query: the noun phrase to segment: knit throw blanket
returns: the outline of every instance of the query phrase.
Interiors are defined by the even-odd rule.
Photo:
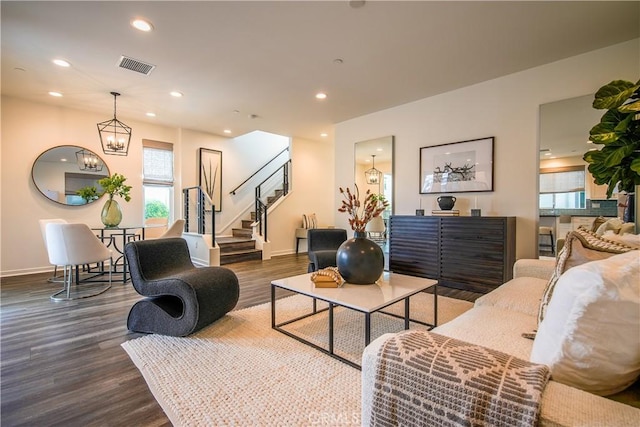
[[[425,331],[405,331],[387,340],[380,349],[376,366],[371,418],[368,424],[372,426],[454,426],[535,426],[538,420],[541,395],[550,375],[548,367],[531,363],[504,353]]]

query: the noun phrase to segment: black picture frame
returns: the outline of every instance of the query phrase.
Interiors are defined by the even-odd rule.
[[[221,212],[222,180],[222,153],[221,151],[204,148],[199,148],[198,162],[199,180],[198,184],[210,198],[215,208],[215,212]]]
[[[419,190],[420,194],[433,194],[471,192],[492,192],[494,187],[494,170],[493,166],[494,148],[494,137],[482,138],[420,148],[420,177]]]

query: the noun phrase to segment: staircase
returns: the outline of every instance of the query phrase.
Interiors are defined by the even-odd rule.
[[[216,237],[216,242],[220,248],[220,265],[224,265],[243,261],[254,260],[258,260],[262,259],[262,251],[255,248],[255,241],[253,238],[253,229],[252,225],[255,221],[255,212],[251,212],[249,220],[242,220],[241,228],[232,228],[232,237]],[[267,197],[267,206],[271,206],[275,202],[284,195],[284,190],[280,189],[275,191],[272,196]]]

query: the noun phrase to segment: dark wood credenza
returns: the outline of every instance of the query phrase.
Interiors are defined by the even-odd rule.
[[[389,269],[393,272],[438,280],[440,285],[483,293],[489,292],[512,278],[512,272],[515,256],[516,217],[459,217],[413,216],[393,215],[390,220],[390,250]]]

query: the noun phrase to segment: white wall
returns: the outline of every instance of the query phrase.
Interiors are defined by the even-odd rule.
[[[358,141],[376,138],[385,135],[395,135],[395,213],[413,215],[419,204],[419,151],[421,147],[494,136],[494,191],[486,193],[457,193],[456,209],[468,215],[476,196],[483,215],[517,216],[517,240],[516,257],[521,258],[537,257],[536,242],[538,215],[538,142],[539,106],[545,103],[594,93],[598,88],[612,80],[621,79],[636,81],[640,75],[640,39],[634,40],[500,78],[367,115],[338,124],[335,131],[336,168],[335,177],[337,185],[349,185],[353,180],[353,144]],[[421,200],[426,213],[437,208],[437,195],[422,195]],[[346,216],[335,212],[336,224],[348,228]],[[334,197],[337,203],[340,195],[336,190]]]
[[[34,273],[51,270],[37,220],[45,218],[63,218],[71,222],[84,222],[91,226],[100,226],[100,212],[104,203],[103,198],[89,205],[77,207],[60,205],[44,198],[35,187],[30,177],[32,164],[41,152],[58,145],[75,145],[87,148],[99,154],[104,159],[112,173],[116,172],[126,175],[128,184],[132,186],[131,201],[120,203],[123,210],[123,225],[139,225],[143,224],[142,159],[142,138],[173,143],[175,160],[175,212],[180,217],[182,209],[180,191],[183,187],[197,185],[197,149],[203,147],[223,151],[223,194],[229,190],[253,171],[256,164],[262,165],[272,152],[276,153],[280,148],[259,147],[260,156],[252,155],[249,140],[255,136],[233,139],[177,128],[163,127],[122,117],[118,117],[134,129],[128,156],[110,156],[102,154],[95,124],[105,119],[103,115],[30,102],[2,96],[0,155],[0,276]],[[333,154],[333,144],[294,140],[292,152],[294,173],[294,191],[284,208],[279,208],[279,219],[271,223],[269,238],[273,243],[273,256],[295,251],[294,229],[300,225],[302,213],[316,211],[321,218],[332,220]],[[224,198],[222,217],[235,216],[228,211],[234,204]],[[225,221],[217,219],[217,223],[222,226]]]
[[[292,154],[294,161],[292,166],[293,184],[291,196],[282,203],[276,207],[278,213],[269,218],[269,238],[272,242],[272,255],[279,255],[290,252],[289,247],[295,248],[295,229],[302,226],[302,215],[315,213],[320,226],[333,225],[334,213],[337,209],[334,203],[335,182],[333,174],[334,166],[334,149],[332,143],[320,143],[299,138],[292,138]],[[288,238],[275,239],[271,236],[274,231]],[[302,240],[300,244],[300,252],[306,252],[306,241]]]

